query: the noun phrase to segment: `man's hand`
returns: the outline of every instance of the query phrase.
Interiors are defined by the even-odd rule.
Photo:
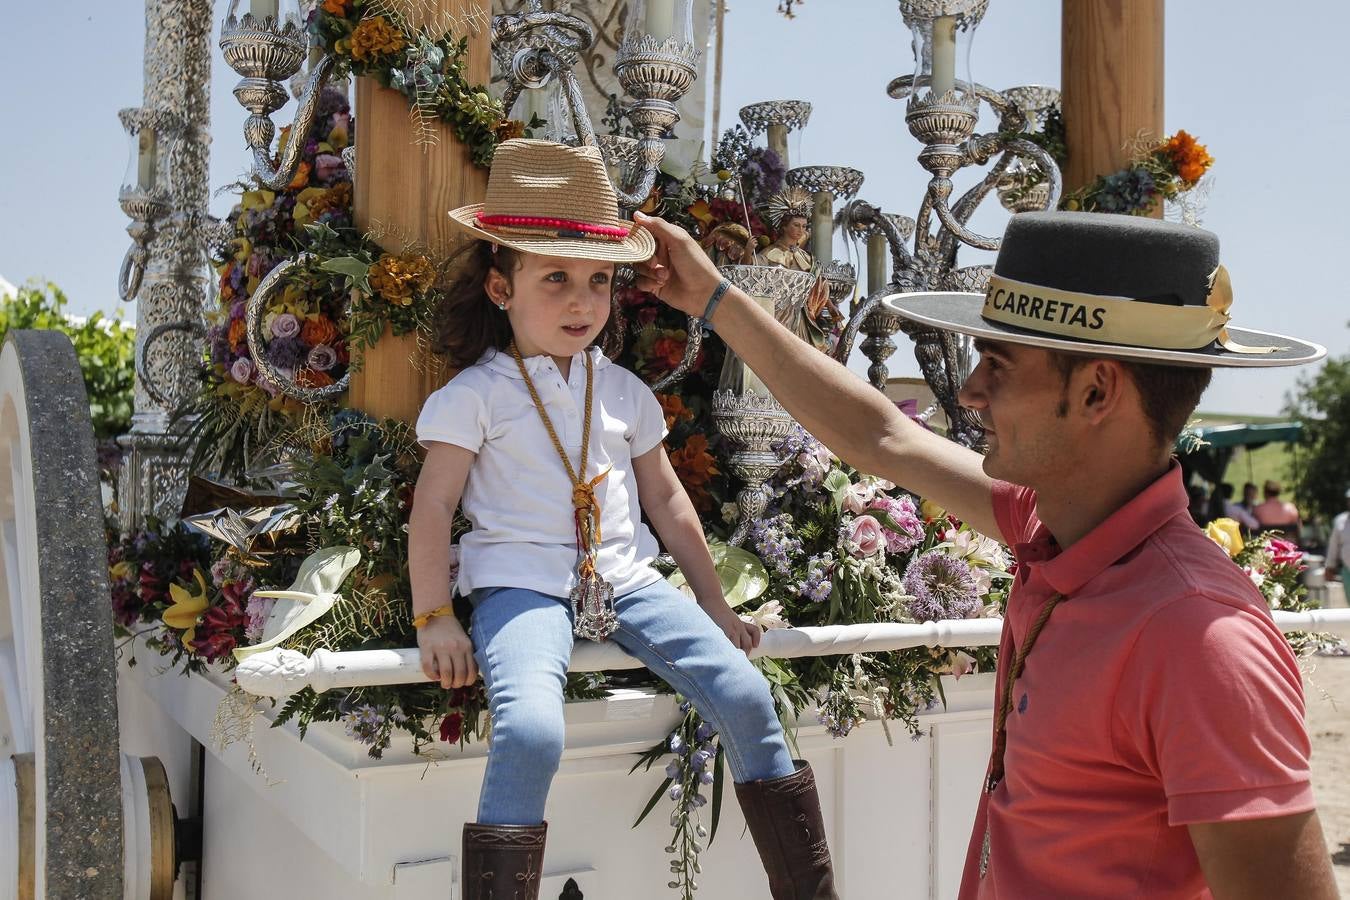
[[[711,295],[722,280],[722,275],[706,254],[686,231],[659,218],[639,213],[634,214],[634,221],[652,233],[657,243],[656,252],[650,260],[634,265],[638,275],[636,286],[655,295],[669,305],[691,316],[701,316]]]
[[[1338,894],[1320,823],[1315,811],[1278,817],[1240,821],[1192,824],[1188,827],[1205,879],[1216,900],[1228,900],[1287,897],[1303,900],[1334,900]]]

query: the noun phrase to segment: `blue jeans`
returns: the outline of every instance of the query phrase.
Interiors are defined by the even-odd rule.
[[[548,790],[561,758],[564,742],[564,684],[573,646],[572,613],[568,600],[518,588],[483,588],[470,594],[474,608],[471,629],[477,663],[485,681],[493,723],[491,743],[478,811],[479,823],[499,825],[533,825],[542,822]],[[620,628],[609,638],[692,702],[701,715],[718,730],[732,777],[737,783],[792,775],[794,766],[764,678],[696,603],[662,580],[614,599]]]

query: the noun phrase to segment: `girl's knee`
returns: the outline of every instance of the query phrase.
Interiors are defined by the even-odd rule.
[[[529,766],[539,770],[556,771],[564,748],[565,736],[565,722],[561,709],[554,714],[543,710],[508,710],[499,718],[494,718],[491,735],[491,752],[501,759],[511,759],[513,765]]]

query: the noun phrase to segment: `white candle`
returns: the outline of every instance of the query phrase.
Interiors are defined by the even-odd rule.
[[[886,286],[888,279],[889,247],[885,235],[880,232],[876,232],[869,237],[867,245],[867,290],[869,296],[880,291]]]
[[[786,124],[774,123],[767,126],[767,140],[768,148],[778,156],[784,169],[790,168],[788,141],[788,130]]]
[[[269,17],[276,21],[278,13],[279,0],[250,0],[250,11],[254,18],[260,22]]]
[[[943,16],[936,19],[933,26],[931,88],[933,98],[937,99],[955,87],[956,37],[956,16]]]
[[[675,0],[647,0],[646,6],[645,31],[659,44],[671,37],[674,29],[674,10]]]
[[[143,126],[138,134],[137,186],[139,190],[146,192],[152,191],[155,185],[157,160],[157,151],[154,131],[148,127]]]
[[[812,231],[810,244],[812,255],[817,266],[823,268],[829,265],[833,257],[832,212],[832,194],[827,191],[819,191],[814,194],[813,212],[811,220]]]

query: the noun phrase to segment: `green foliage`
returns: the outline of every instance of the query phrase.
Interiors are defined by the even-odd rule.
[[[1294,467],[1297,499],[1304,508],[1328,519],[1345,508],[1345,489],[1350,486],[1350,408],[1350,354],[1329,360],[1317,373],[1301,377],[1295,393],[1289,400],[1286,412],[1302,422],[1304,426]]]
[[[41,286],[31,285],[18,288],[16,294],[0,301],[0,342],[11,329],[44,329],[61,331],[70,337],[77,353],[89,399],[95,435],[100,440],[114,437],[129,430],[133,406],[135,329],[118,318],[108,318],[96,311],[81,324],[75,324],[63,310],[68,302],[65,294],[51,282]]]

